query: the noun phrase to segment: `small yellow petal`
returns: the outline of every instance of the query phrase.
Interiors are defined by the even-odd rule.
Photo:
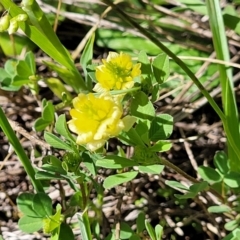
[[[74,108],[70,110],[70,115],[72,118],[68,123],[69,129],[78,135],[76,142],[81,145],[85,145],[88,150],[94,151],[99,148],[102,147],[109,138],[117,136],[121,132],[124,127],[124,123],[121,119],[123,111],[120,103],[108,93],[104,93],[99,96],[96,96],[91,93],[87,94],[80,94],[73,100],[73,104]]]
[[[114,52],[110,52],[107,58],[108,59],[102,60],[103,64],[97,67],[95,75],[98,82],[94,88],[94,91],[98,92],[102,92],[114,90],[121,90],[125,89],[130,88],[134,85],[134,78],[141,75],[141,69],[140,71],[141,64],[139,63],[134,65],[131,59],[131,56],[122,52],[119,54]],[[131,84],[126,84],[126,82],[131,82]]]

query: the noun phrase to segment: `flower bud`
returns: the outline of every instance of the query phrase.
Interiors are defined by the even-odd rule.
[[[11,16],[10,18],[9,14],[6,14],[6,15],[0,18],[0,32],[6,31],[9,27],[10,23]]]
[[[21,5],[23,7],[28,7],[32,5],[34,1],[35,0],[22,0]]]
[[[70,152],[66,152],[63,157],[63,161],[62,165],[65,170],[71,172],[72,172],[76,171],[80,164],[82,160],[79,154],[74,153]]]
[[[11,34],[15,33],[18,29],[19,25],[17,20],[15,17],[10,20],[10,25],[8,29],[8,33]]]
[[[22,22],[26,21],[28,19],[28,15],[26,14],[21,14],[17,15],[17,21]]]

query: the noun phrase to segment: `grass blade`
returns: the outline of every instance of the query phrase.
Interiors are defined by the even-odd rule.
[[[7,137],[9,142],[12,146],[19,158],[22,164],[32,183],[34,187],[37,192],[44,192],[41,182],[35,178],[35,172],[28,157],[25,152],[18,139],[12,128],[9,123],[1,107],[0,108],[0,126],[2,130]]]
[[[219,65],[220,81],[221,86],[222,90],[222,101],[225,117],[226,115],[226,121],[227,129],[225,129],[228,140],[229,142],[229,137],[232,137],[234,142],[240,142],[239,126],[238,115],[238,111],[235,98],[233,86],[232,69],[223,65]],[[222,14],[219,0],[206,0],[207,7],[209,14],[209,18],[210,26],[212,31],[214,47],[216,52],[217,58],[224,61],[229,62],[230,60],[229,52]],[[239,159],[237,155],[231,145],[232,144],[228,144],[228,153],[230,161],[230,168],[235,171],[240,171]]]

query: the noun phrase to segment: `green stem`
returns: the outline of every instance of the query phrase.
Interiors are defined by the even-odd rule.
[[[200,182],[196,179],[192,177],[182,170],[172,163],[165,159],[161,158],[161,164],[163,164],[163,165],[168,167],[172,169],[176,172],[178,173],[190,181],[194,183],[198,183]]]
[[[196,179],[192,177],[182,170],[175,165],[168,161],[168,160],[161,158],[160,161],[162,165],[163,163],[163,165],[168,167],[172,169],[176,172],[183,176],[187,179],[193,183],[199,183],[201,182]],[[213,189],[214,188],[209,187],[209,189],[208,190],[224,203],[225,203],[225,200],[223,196]]]
[[[82,203],[84,210],[87,206],[87,198],[85,188],[85,184],[83,183],[79,183],[82,195]]]
[[[82,195],[82,204],[83,212],[79,217],[80,231],[81,229],[82,239],[85,240],[92,240],[91,232],[91,228],[89,219],[88,210],[88,201],[87,197],[88,197],[86,192],[86,186],[84,182],[83,183],[81,179],[77,179],[78,184],[79,183]]]
[[[37,193],[38,192],[44,192],[43,186],[39,180],[35,179],[35,172],[33,167],[32,166],[30,161],[17,137],[9,123],[1,107],[0,108],[0,126],[2,130],[7,137],[10,143],[14,149],[20,160],[23,166],[33,185]]]

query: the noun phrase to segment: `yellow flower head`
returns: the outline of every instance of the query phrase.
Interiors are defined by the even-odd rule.
[[[103,94],[99,96],[95,96],[91,93],[85,94],[80,93],[77,97],[73,99],[73,106],[74,108],[70,110],[70,114],[72,118],[68,123],[70,130],[78,135],[77,140],[77,144],[86,145],[86,148],[91,151],[94,151],[103,146],[108,139],[112,137],[116,136],[122,131],[124,127],[124,123],[121,119],[122,115],[122,107],[111,95],[107,94]]]
[[[96,69],[96,78],[98,82],[94,87],[94,91],[99,92],[103,92],[113,90],[121,90],[128,89],[132,87],[133,87],[134,83],[133,79],[141,74],[141,69],[140,71],[141,64],[139,63],[134,65],[129,55],[121,52],[120,54],[114,52],[110,52],[106,60],[102,60],[103,64],[103,65],[98,66]]]

